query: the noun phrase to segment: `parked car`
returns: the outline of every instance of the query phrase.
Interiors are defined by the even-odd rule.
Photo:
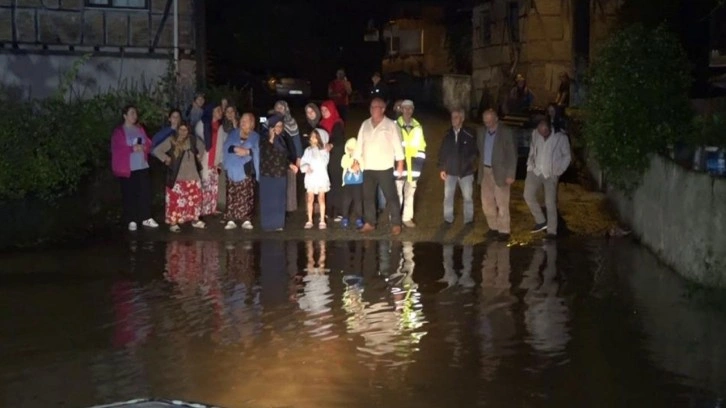
[[[283,99],[307,100],[310,98],[311,90],[311,82],[308,80],[295,75],[280,73],[267,75],[266,83],[270,91],[276,96]]]

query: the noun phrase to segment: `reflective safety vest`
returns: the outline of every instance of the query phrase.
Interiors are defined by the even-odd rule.
[[[426,144],[422,127],[416,119],[412,118],[410,125],[406,125],[401,115],[396,122],[401,130],[402,138],[402,142],[405,158],[405,164],[404,171],[402,175],[397,174],[394,165],[394,178],[405,177],[407,181],[411,182],[416,180],[420,177],[426,157],[425,148],[426,150]]]

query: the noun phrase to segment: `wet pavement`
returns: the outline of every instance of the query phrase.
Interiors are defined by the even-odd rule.
[[[723,294],[693,288],[659,264],[651,254],[627,238],[613,240],[581,239],[513,247],[498,243],[469,246],[395,241],[183,241],[113,241],[78,250],[2,255],[0,282],[0,407],[80,407],[144,397],[177,398],[228,407],[622,407],[717,407],[726,395],[726,306]]]

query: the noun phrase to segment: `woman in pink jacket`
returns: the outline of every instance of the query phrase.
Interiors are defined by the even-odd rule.
[[[139,222],[145,227],[157,228],[158,224],[151,216],[151,191],[149,171],[148,156],[151,149],[151,141],[142,127],[137,124],[138,120],[137,109],[131,105],[127,105],[122,109],[123,123],[114,129],[111,140],[112,162],[112,172],[120,181],[122,194],[123,216],[123,222],[127,224],[130,231],[136,231]]]

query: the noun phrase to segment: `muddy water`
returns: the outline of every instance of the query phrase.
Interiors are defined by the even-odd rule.
[[[726,314],[722,295],[695,290],[662,267],[648,252],[628,241],[567,242],[512,248],[499,244],[464,246],[379,241],[333,242],[264,241],[260,242],[175,241],[110,243],[79,251],[49,252],[2,258],[0,280],[0,407],[81,407],[141,397],[177,398],[229,407],[573,407],[658,406],[716,407],[726,394]]]

